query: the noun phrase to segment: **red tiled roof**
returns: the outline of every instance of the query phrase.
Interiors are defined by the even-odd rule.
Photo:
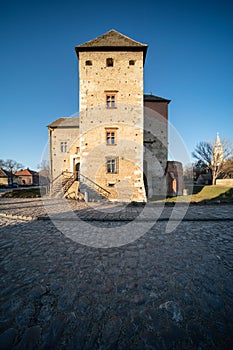
[[[15,174],[15,175],[20,176],[31,176],[35,174],[36,174],[38,173],[29,169],[23,169],[25,170],[17,171]]]

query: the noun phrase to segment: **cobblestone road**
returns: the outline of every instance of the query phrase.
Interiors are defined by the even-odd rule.
[[[93,248],[74,242],[62,234],[50,220],[35,220],[29,221],[0,217],[1,286],[0,295],[1,300],[0,313],[0,349],[91,349],[194,349],[198,350],[211,349],[231,349],[233,340],[233,228],[232,205],[190,207],[186,215],[186,220],[182,221],[173,232],[165,234],[166,220],[170,216],[171,208],[165,208],[162,215],[163,220],[159,221],[144,235],[135,241],[120,247],[104,249]],[[31,217],[46,216],[40,200],[13,200],[9,201],[0,199],[2,214],[21,215],[26,214]],[[123,220],[140,212],[140,208],[127,207]],[[85,212],[85,218],[94,216],[93,229],[96,227],[94,211],[85,207],[76,208]],[[108,220],[104,222],[105,228],[113,224]],[[107,211],[111,214],[114,209],[110,206]],[[107,208],[103,206],[102,211],[105,216]]]

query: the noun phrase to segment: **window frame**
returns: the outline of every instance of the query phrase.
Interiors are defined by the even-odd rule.
[[[105,91],[105,100],[106,108],[109,109],[116,109],[117,107],[117,92],[119,91],[113,90],[108,90],[110,91]]]
[[[68,142],[66,141],[61,141],[60,144],[60,149],[61,153],[67,153],[68,151]]]
[[[117,144],[117,128],[105,128],[105,135],[106,145],[109,146],[113,146]]]
[[[119,159],[120,158],[112,156],[114,157],[106,157],[106,173],[109,174],[118,174],[119,172]]]

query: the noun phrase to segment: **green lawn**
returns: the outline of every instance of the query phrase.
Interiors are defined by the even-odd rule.
[[[233,187],[221,186],[200,186],[199,187],[195,186],[193,188],[193,195],[181,196],[173,197],[162,200],[155,200],[151,202],[163,202],[165,201],[169,203],[176,202],[193,202],[197,203],[204,202],[229,202],[233,203]],[[9,192],[2,194],[2,197],[9,198],[36,198],[41,197],[40,188],[31,188],[29,189],[21,189],[13,190]]]
[[[166,202],[193,202],[197,203],[205,201],[206,202],[233,202],[233,188],[231,187],[225,186],[221,186],[215,185],[217,186],[204,186],[201,188],[199,188],[199,193],[195,187],[193,188],[194,190],[192,195],[182,196],[173,197],[169,198],[166,199]]]
[[[32,188],[28,189],[20,189],[14,190],[7,192],[3,193],[1,196],[1,197],[8,198],[37,198],[41,197],[40,189],[38,188]]]

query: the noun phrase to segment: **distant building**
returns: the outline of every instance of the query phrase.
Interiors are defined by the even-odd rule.
[[[168,105],[170,100],[153,95],[144,94],[144,64],[148,46],[131,39],[113,29],[106,33],[75,48],[79,61],[79,118],[60,118],[48,125],[50,166],[52,181],[63,176],[70,177],[93,188],[102,195],[113,201],[138,202],[145,202],[149,199],[166,194],[166,175],[168,151]]]
[[[11,176],[10,172],[7,172],[9,171],[2,169],[4,168],[0,168],[0,186],[3,187],[7,187],[11,182]]]
[[[31,170],[28,168],[26,169],[15,172],[15,174],[13,174],[17,177],[17,181],[18,185],[23,186],[38,186],[39,184],[39,176],[38,172]]]

